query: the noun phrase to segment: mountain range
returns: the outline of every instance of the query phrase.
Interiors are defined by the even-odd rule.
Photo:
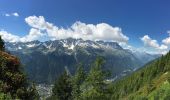
[[[119,44],[115,42],[95,41],[94,41],[79,39],[67,38],[69,39],[64,39],[51,41],[39,42],[41,41],[21,42],[6,42],[5,45],[6,48],[10,53],[19,57],[24,68],[29,78],[37,83],[53,83],[56,78],[63,72],[64,68],[68,68],[69,72],[71,73],[75,71],[76,67],[79,63],[83,64],[86,71],[90,70],[90,64],[94,61],[96,57],[100,56],[104,58],[105,60],[104,68],[107,70],[110,70],[112,74],[112,78],[116,78],[121,76],[125,76],[126,74],[130,73],[156,58],[157,58],[161,55],[155,55],[140,51],[135,50],[131,50],[122,48]]]

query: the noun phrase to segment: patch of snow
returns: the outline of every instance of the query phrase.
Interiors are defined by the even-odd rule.
[[[93,43],[91,46],[91,47],[96,48],[101,48],[99,46]]]
[[[35,47],[36,44],[30,44],[26,45],[26,46],[30,48]]]
[[[57,49],[56,48],[52,48],[46,51],[43,51],[44,54],[48,54],[49,52],[53,52]]]
[[[47,49],[47,44],[45,43],[43,43],[43,47],[44,45]]]
[[[109,45],[99,44],[99,47],[104,50],[110,50],[108,51],[112,50],[110,51],[118,50],[114,48]]]
[[[18,47],[19,50],[23,48],[22,47]]]
[[[68,46],[65,42],[61,41],[60,41],[63,45],[63,47],[68,48]],[[64,39],[64,41],[65,41],[65,40]]]
[[[73,50],[75,46],[72,42],[71,46],[66,43],[65,42],[68,42],[64,40],[64,42],[63,41],[60,41],[63,45],[64,48],[69,48],[67,49]]]
[[[78,46],[83,47],[87,47],[89,45],[86,43],[79,43]]]
[[[48,46],[46,46],[46,48],[51,49],[52,45],[52,43]]]
[[[72,55],[72,53],[70,52],[64,52],[68,55]]]
[[[69,47],[67,48],[73,50],[75,46],[72,42],[72,45]]]

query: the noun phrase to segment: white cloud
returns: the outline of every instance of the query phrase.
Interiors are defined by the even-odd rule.
[[[1,35],[3,40],[10,42],[19,42],[20,37],[15,35],[11,35],[13,34],[7,32],[3,30],[0,31],[0,35]]]
[[[22,37],[15,35],[12,34],[6,31],[2,30],[0,32],[0,36],[2,36],[2,39],[8,42],[27,42],[35,40],[41,40],[42,37],[45,36],[44,34],[40,32],[40,30],[32,28],[31,27],[29,34],[23,37]]]
[[[30,16],[26,18],[25,19],[26,23],[28,23],[28,25],[34,28],[44,31],[46,31],[47,35],[51,38],[49,39],[64,39],[69,37],[76,38],[81,38],[87,40],[100,40],[113,41],[126,43],[129,39],[128,37],[123,34],[121,28],[117,27],[113,27],[105,23],[100,23],[96,25],[90,24],[86,24],[78,21],[73,24],[70,28],[64,29],[66,28],[60,28],[52,24],[53,23],[46,22],[43,16],[38,16],[40,17],[34,16]]]
[[[170,45],[170,37],[163,39],[162,42],[167,45]]]
[[[47,29],[48,28],[47,24],[48,24],[45,20],[43,16],[38,16],[40,17],[34,16],[30,16],[26,18],[25,17],[25,22],[30,26],[34,28],[41,29]],[[53,26],[54,25],[50,26],[53,27]]]
[[[14,15],[12,16],[19,17],[19,14],[16,12],[11,14]]]
[[[158,48],[159,46],[156,40],[153,40],[147,35],[143,36],[141,39],[144,43],[145,46],[150,46],[151,47]]]
[[[9,17],[11,15],[9,14],[5,14],[6,17]]]
[[[15,35],[12,34],[5,31],[0,31],[0,34],[5,41],[14,42],[20,42],[18,41],[24,42],[36,40],[41,40],[44,38],[52,40],[61,39],[65,39],[70,37],[75,38],[81,38],[85,40],[97,40],[114,41],[120,43],[127,43],[129,39],[128,37],[123,34],[121,28],[117,27],[113,27],[105,23],[100,23],[96,25],[92,24],[86,24],[78,21],[76,22],[68,28],[60,28],[57,26],[53,25],[53,24],[46,21],[45,20],[43,16],[38,16],[40,17],[35,16],[31,16],[26,18],[25,17],[25,22],[31,27],[30,32],[26,35],[22,37]]]
[[[16,12],[12,13],[6,13],[5,16],[8,17],[12,16],[17,17],[19,17],[19,14]]]
[[[168,49],[168,46],[167,46],[163,44],[162,43],[159,47],[159,49],[163,50]]]
[[[33,28],[31,28],[29,34],[19,39],[21,40],[18,41],[25,42],[36,40],[40,40],[44,35],[45,34],[41,33],[41,31],[37,29]]]
[[[145,43],[143,44],[147,47],[150,47],[155,49],[164,50],[168,48],[167,46],[163,44],[159,45],[157,41],[158,40],[154,40],[152,39],[147,35],[144,36],[140,39]]]
[[[167,45],[170,45],[170,35],[170,31],[167,31],[167,32],[169,35],[169,37],[166,38],[162,40],[163,43]]]

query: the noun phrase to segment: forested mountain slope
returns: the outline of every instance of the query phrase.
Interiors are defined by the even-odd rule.
[[[116,82],[111,85],[109,89],[112,94],[112,97],[110,97],[114,100],[136,100],[158,100],[169,100],[170,98],[170,52],[166,54],[168,55],[163,56],[160,58],[146,65],[141,69],[135,72],[131,75],[127,76],[121,80]]]

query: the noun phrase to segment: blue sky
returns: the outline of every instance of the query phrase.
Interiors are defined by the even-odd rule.
[[[169,47],[169,43],[168,38],[166,44],[161,41],[169,37],[169,34],[167,32],[170,28],[170,1],[168,0],[11,0],[0,0],[0,29],[9,33],[17,36],[22,37],[29,34],[31,27],[25,22],[25,18],[32,16],[43,16],[46,22],[52,23],[56,26],[60,28],[68,28],[72,25],[77,21],[87,24],[91,24],[96,25],[102,23],[106,23],[113,27],[117,27],[121,28],[122,33],[129,38],[128,45],[138,48],[142,48],[144,45],[148,47],[153,47],[152,50],[160,47],[158,46],[164,45]],[[150,42],[155,42],[151,40],[156,40],[157,43],[147,43]],[[19,16],[12,15],[16,12]],[[148,39],[147,37],[144,38],[145,35],[148,35]],[[7,13],[10,16],[6,16]],[[143,38],[143,41],[139,38]]]

